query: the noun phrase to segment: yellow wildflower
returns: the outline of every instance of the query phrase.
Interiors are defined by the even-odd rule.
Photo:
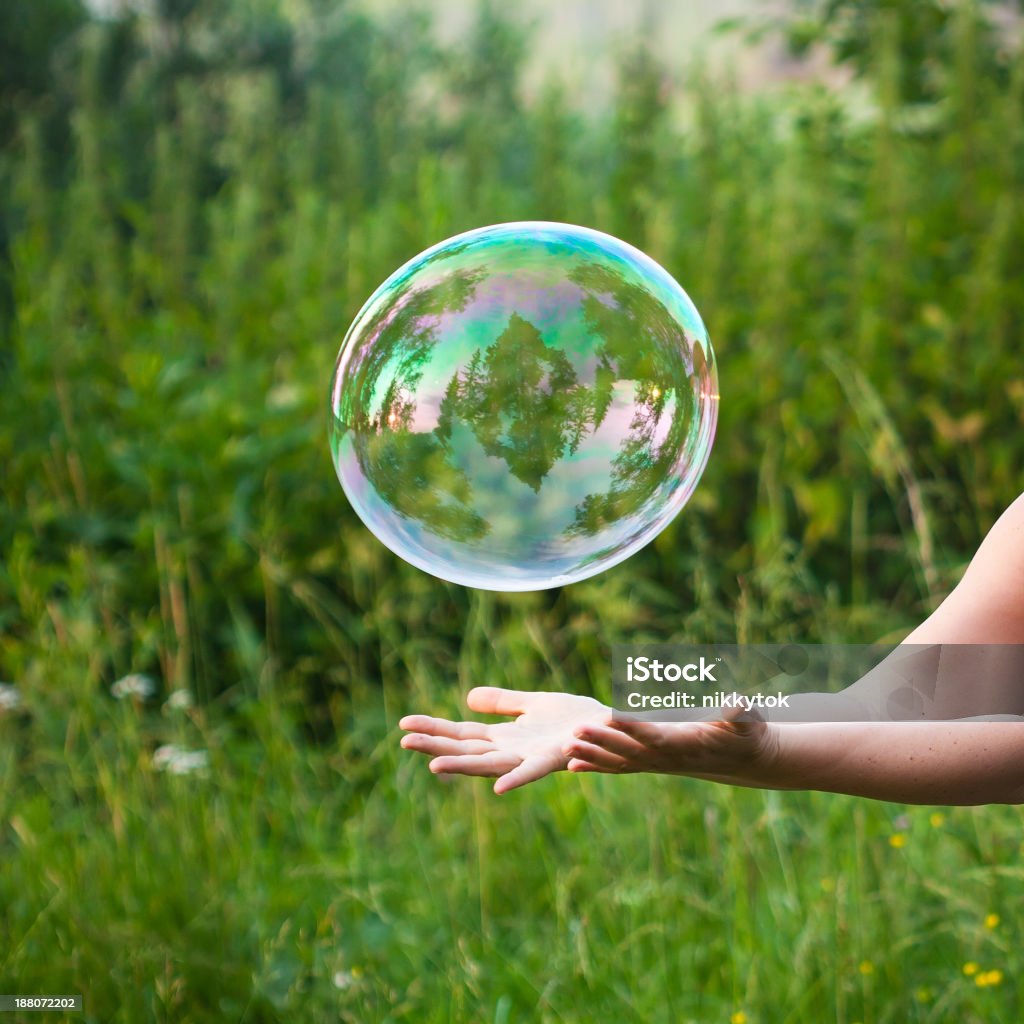
[[[975,984],[979,987],[986,987],[999,985],[1003,979],[1003,974],[999,969],[978,973],[975,978]]]
[[[1000,922],[1000,918],[998,914],[993,913],[989,913],[984,920],[985,927],[991,930],[997,928]]]
[[[874,966],[872,962],[868,960],[864,960],[859,965],[858,969],[861,974],[867,976],[873,974],[874,970]]]
[[[746,1014],[742,1011],[735,1011],[730,1018],[730,1024],[747,1024],[748,1020]]]
[[[889,845],[895,849],[902,849],[906,844],[906,834],[897,832],[889,837]]]
[[[934,828],[940,828],[945,822],[945,815],[940,812],[933,812],[929,818],[930,825]]]
[[[979,966],[976,962],[970,961],[963,965],[963,973],[967,976],[972,976],[977,974],[979,970]]]

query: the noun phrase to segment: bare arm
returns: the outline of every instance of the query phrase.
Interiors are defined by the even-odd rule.
[[[975,804],[1024,802],[1024,722],[982,722],[835,723],[785,725],[778,728],[777,744],[761,782],[784,788],[810,788],[913,803]],[[962,580],[940,607],[905,639],[908,644],[1024,644],[1024,494],[1007,509],[984,539]],[[1016,683],[1024,689],[1024,677]]]
[[[1024,803],[1024,722],[852,723],[792,724],[778,726],[774,747],[758,773],[758,781],[749,776],[735,779],[735,783],[785,789],[813,789],[909,803],[963,805],[997,803]]]
[[[1024,802],[1024,720],[993,721],[840,722],[759,724],[715,723],[719,729],[744,730],[760,735],[760,744],[746,762],[739,761],[732,771],[713,775],[716,780],[746,786],[787,789],[814,789],[910,803],[974,804]],[[907,637],[906,644],[993,645],[1024,644],[1024,494],[1006,510],[983,541],[959,585],[933,614]],[[608,722],[600,730],[585,727],[578,736],[585,744],[573,748],[583,756],[569,769],[611,770],[611,761],[596,767],[587,757],[599,756],[593,746],[608,752],[613,730],[624,731],[646,748],[630,757],[634,763],[674,764],[685,771],[697,758],[699,733],[681,726]],[[991,680],[965,679],[946,703],[958,710],[944,717],[968,717],[986,712],[986,707],[971,708],[971,699],[1020,704],[1019,691],[1024,688],[1021,658],[1017,655],[1004,661],[997,686],[1015,688],[1015,694],[993,694]],[[867,678],[843,692],[856,696],[860,687],[873,685]],[[980,654],[963,660],[969,665],[986,662]]]
[[[992,527],[973,558],[962,580],[935,612],[906,638],[905,643],[922,644],[1024,644],[1024,493],[1013,502]]]

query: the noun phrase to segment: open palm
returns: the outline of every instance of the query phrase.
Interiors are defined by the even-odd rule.
[[[567,767],[569,759],[565,749],[573,743],[578,728],[603,724],[608,718],[611,709],[592,698],[559,692],[528,692],[492,687],[476,687],[468,693],[468,708],[479,713],[516,716],[514,721],[501,723],[459,722],[422,715],[405,716],[398,725],[408,733],[402,740],[403,747],[431,755],[430,767],[433,772],[498,777],[493,790],[500,794],[534,781]]]
[[[398,723],[408,734],[402,740],[403,747],[430,755],[432,772],[497,777],[494,790],[500,794],[539,779],[555,771],[619,773],[648,772],[685,775],[734,784],[749,784],[778,754],[778,735],[757,712],[747,714],[738,708],[727,710],[717,720],[661,723],[614,716],[611,709],[592,698],[557,692],[531,692],[480,686],[466,696],[469,709],[483,713],[516,716],[513,722],[490,724],[468,721],[460,722],[420,715],[407,716]]]

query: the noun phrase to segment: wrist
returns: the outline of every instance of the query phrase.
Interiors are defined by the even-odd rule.
[[[773,789],[791,789],[800,787],[793,779],[791,750],[785,730],[776,725],[769,723],[764,727],[756,747],[731,775],[729,781],[733,784],[750,787]]]

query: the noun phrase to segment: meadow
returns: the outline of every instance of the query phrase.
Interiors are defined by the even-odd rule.
[[[843,90],[808,84],[743,94],[722,68],[660,66],[636,39],[610,54],[619,81],[610,108],[594,110],[555,81],[528,97],[519,83],[530,37],[485,5],[463,45],[432,45],[422,16],[375,20],[346,5],[166,3],[151,14],[100,21],[73,12],[38,74],[0,81],[0,330],[0,993],[82,993],[85,1022],[594,1022],[1015,1022],[1023,1018],[1020,809],[904,807],[823,794],[744,791],[667,777],[558,777],[497,799],[483,780],[440,781],[398,743],[397,719],[412,711],[454,714],[477,683],[608,695],[610,644],[623,640],[865,642],[897,639],[941,601],[997,513],[1023,489],[1024,56],[978,3],[831,3],[819,19],[785,24],[792,46],[824,46],[851,77]],[[337,486],[327,447],[326,388],[343,332],[371,290],[405,259],[458,230],[515,219],[556,219],[601,228],[641,247],[676,275],[703,313],[720,362],[721,418],[713,456],[692,503],[650,547],[602,576],[558,591],[506,596],[450,586],[402,563],[368,535]]]

